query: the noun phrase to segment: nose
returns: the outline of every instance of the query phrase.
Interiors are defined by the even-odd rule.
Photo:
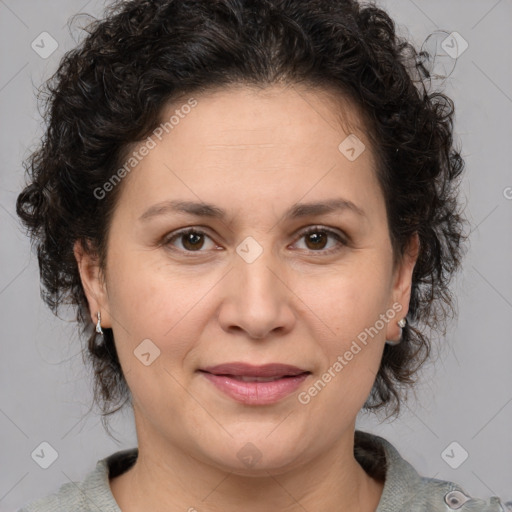
[[[287,281],[287,276],[283,266],[272,254],[270,250],[265,250],[253,261],[237,254],[233,268],[226,278],[230,281],[226,282],[226,290],[220,310],[218,318],[222,328],[226,331],[232,333],[238,331],[242,332],[252,339],[266,339],[274,334],[282,335],[291,331],[296,320],[293,309],[294,293]]]

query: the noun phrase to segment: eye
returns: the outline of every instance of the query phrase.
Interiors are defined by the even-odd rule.
[[[346,245],[347,243],[343,236],[336,231],[318,226],[314,226],[300,233],[300,239],[305,238],[306,249],[314,252],[329,253],[336,252]],[[334,246],[329,249],[324,249],[330,237],[334,239],[338,242]]]
[[[444,498],[445,502],[451,510],[456,510],[462,507],[470,498],[460,491],[455,490],[446,494]]]
[[[181,242],[182,247],[178,249],[184,252],[205,252],[200,250],[205,246],[204,242],[205,238],[211,239],[204,231],[194,228],[189,228],[173,234],[165,239],[164,242],[165,246],[173,245],[174,241]]]
[[[340,250],[341,246],[345,246],[346,242],[343,236],[333,230],[317,226],[306,229],[299,234],[299,239],[305,239],[306,249],[314,252],[327,253],[331,253]],[[205,252],[208,248],[205,249],[205,239],[209,239],[212,243],[210,249],[216,246],[206,232],[197,228],[187,228],[171,234],[164,239],[163,245],[182,252],[183,253]],[[337,243],[332,248],[324,249],[328,244],[329,238],[335,239]],[[176,247],[176,243],[180,243],[181,247]]]

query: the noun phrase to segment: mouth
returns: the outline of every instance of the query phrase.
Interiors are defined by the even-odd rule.
[[[199,370],[210,374],[228,376],[249,382],[266,381],[270,381],[288,377],[293,377],[305,373],[312,373],[305,369],[290,365],[278,363],[273,363],[257,366],[239,362],[234,362],[203,368]],[[254,379],[252,380],[245,380],[246,379]]]
[[[283,375],[272,377],[254,377],[241,375],[217,374],[213,375],[221,375],[243,382],[272,382],[277,380],[290,378],[294,376],[288,375]]]
[[[299,367],[277,363],[273,363],[260,366],[256,366],[244,363],[235,362],[202,368],[198,370],[211,383],[224,394],[239,402],[249,405],[262,405],[276,402],[296,391],[306,378],[310,375],[311,371]]]

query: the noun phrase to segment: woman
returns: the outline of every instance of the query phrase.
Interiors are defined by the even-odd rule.
[[[452,142],[453,103],[442,94],[427,95],[413,48],[395,35],[393,23],[383,10],[348,0],[180,0],[135,0],[116,3],[104,19],[91,25],[89,38],[65,56],[50,85],[47,135],[28,163],[30,181],[18,199],[18,213],[37,242],[45,301],[55,310],[68,299],[75,305],[95,374],[96,396],[106,416],[128,402],[133,408],[139,447],[107,456],[81,483],[64,485],[55,494],[26,506],[23,511],[196,511],[340,510],[377,511],[505,510],[498,497],[479,501],[455,483],[421,477],[388,440],[354,429],[360,409],[399,411],[403,384],[409,384],[431,350],[426,328],[439,328],[453,303],[448,286],[462,259],[465,235],[456,192],[464,162]]]

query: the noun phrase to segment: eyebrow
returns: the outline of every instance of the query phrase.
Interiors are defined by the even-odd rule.
[[[208,203],[173,200],[155,204],[149,208],[139,217],[139,221],[146,222],[157,216],[166,215],[173,213],[182,213],[200,217],[210,218],[224,220],[227,218],[227,212],[219,207]],[[315,216],[337,212],[346,211],[350,211],[362,217],[366,217],[366,212],[351,201],[341,198],[326,200],[328,201],[294,204],[285,214],[283,220],[291,220],[309,216]]]

